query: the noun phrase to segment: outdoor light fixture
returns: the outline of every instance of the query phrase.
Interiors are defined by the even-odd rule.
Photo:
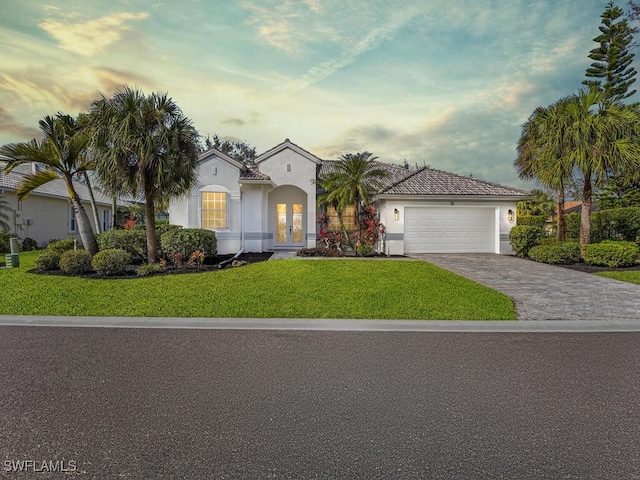
[[[508,212],[508,221],[513,224],[515,215],[513,210],[509,209]]]
[[[286,171],[289,172],[291,171],[291,164],[287,164],[286,167]]]
[[[396,207],[396,209],[394,209],[394,219],[395,221],[399,221],[399,211]]]

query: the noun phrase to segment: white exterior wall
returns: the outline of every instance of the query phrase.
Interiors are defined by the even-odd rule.
[[[275,186],[293,185],[303,190],[307,194],[306,207],[306,245],[310,248],[315,247],[316,243],[316,186],[315,181],[317,168],[317,164],[311,160],[290,149],[285,149],[260,162],[259,169],[271,178]],[[269,239],[265,244],[266,249],[271,248],[272,239]],[[266,221],[269,215],[263,215]],[[290,171],[287,170],[287,165],[290,165]]]
[[[455,199],[437,200],[409,200],[383,199],[378,201],[378,206],[380,210],[380,218],[386,229],[386,253],[390,255],[404,255],[404,207],[490,207],[496,210],[496,245],[495,254],[513,254],[508,237],[511,228],[515,225],[515,217],[513,223],[508,222],[508,210],[516,211],[516,201],[464,200]],[[399,210],[399,221],[394,220],[394,209]]]
[[[242,186],[242,213],[244,228],[244,250],[247,252],[262,252],[266,249],[264,245],[268,238],[267,233],[266,215],[267,195],[268,186],[259,184],[246,184]]]
[[[169,213],[170,223],[183,226],[185,228],[202,228],[201,201],[201,193],[205,191],[223,191],[228,193],[227,200],[227,228],[221,229],[215,229],[217,241],[217,249],[220,254],[236,253],[241,248],[241,200],[240,187],[238,183],[240,171],[238,167],[227,162],[213,155],[197,167],[197,185],[186,197],[170,201]]]

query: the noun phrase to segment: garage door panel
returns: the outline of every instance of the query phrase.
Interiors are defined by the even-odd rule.
[[[493,253],[495,249],[495,209],[488,207],[471,208],[465,207],[406,207],[405,212],[405,252],[410,253]]]

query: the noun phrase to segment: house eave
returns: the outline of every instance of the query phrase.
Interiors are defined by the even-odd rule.
[[[520,201],[533,199],[533,196],[529,195],[507,195],[503,196],[499,195],[423,195],[401,194],[378,194],[373,197],[373,201],[384,200],[427,200],[450,201],[458,201],[471,200],[475,201],[479,200],[492,201]]]

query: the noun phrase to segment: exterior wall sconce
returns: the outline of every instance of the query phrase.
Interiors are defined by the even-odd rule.
[[[395,221],[399,221],[399,211],[396,207],[396,209],[394,209],[394,219]]]
[[[286,171],[289,172],[291,171],[291,164],[287,164],[286,167]]]
[[[217,175],[217,167],[213,167],[213,171],[212,173],[213,175]]]
[[[508,211],[508,215],[507,215],[509,223],[514,223],[515,218],[515,214],[513,210],[509,209]]]

